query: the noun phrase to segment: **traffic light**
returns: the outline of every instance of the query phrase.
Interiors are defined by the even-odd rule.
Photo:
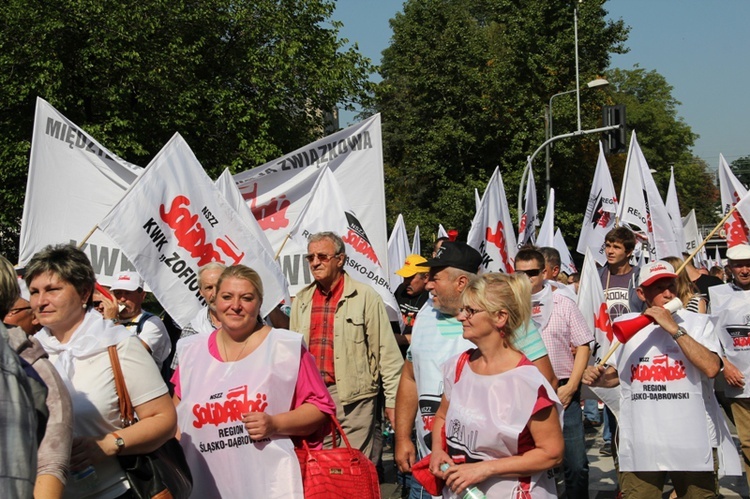
[[[605,154],[613,154],[626,152],[627,148],[627,139],[626,120],[625,105],[616,105],[612,106],[603,106],[603,126],[619,125],[618,129],[611,130],[604,132],[603,145]]]

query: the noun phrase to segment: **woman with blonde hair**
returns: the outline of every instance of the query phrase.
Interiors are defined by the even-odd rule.
[[[699,293],[697,288],[689,278],[686,271],[678,273],[676,281],[676,295],[682,302],[684,308],[689,311],[703,314],[707,313],[707,301],[705,297]],[[683,264],[684,261],[680,258],[672,256],[663,258],[663,260],[671,264],[675,269],[679,269]]]
[[[434,421],[433,434],[444,434],[445,440],[433,438],[430,472],[446,481],[445,496],[452,492],[462,495],[467,490],[475,487],[487,497],[515,497],[552,498],[557,496],[554,480],[546,471],[562,462],[564,443],[561,429],[563,408],[552,387],[533,364],[513,346],[515,333],[529,327],[531,314],[531,285],[526,275],[486,274],[473,278],[462,294],[462,306],[458,319],[463,323],[463,336],[477,346],[447,361],[444,365],[444,395]]]

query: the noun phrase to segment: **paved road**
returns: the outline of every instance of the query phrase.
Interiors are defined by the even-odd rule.
[[[616,486],[617,480],[612,457],[604,457],[599,454],[599,448],[601,444],[601,428],[597,431],[587,431],[586,438],[590,468],[590,499],[614,499],[616,495]],[[396,482],[395,470],[391,448],[387,447],[384,454],[385,482],[381,484],[381,494],[383,499],[401,499],[401,488]],[[746,481],[744,477],[723,477],[720,482],[722,497],[729,499],[748,499],[748,487]],[[672,489],[672,485],[666,485],[664,498],[667,499]]]

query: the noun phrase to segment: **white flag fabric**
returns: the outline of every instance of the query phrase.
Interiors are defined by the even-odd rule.
[[[560,229],[557,227],[554,238],[554,248],[557,249],[560,254],[561,264],[561,271],[566,273],[569,276],[578,272],[569,250]]]
[[[421,255],[421,241],[419,227],[418,225],[415,226],[413,242],[412,243],[411,254]],[[403,261],[398,263],[399,267],[396,267],[396,264],[391,264],[396,271],[402,265]]]
[[[398,286],[403,282],[403,278],[394,272],[400,269],[409,253],[408,237],[405,226],[404,220],[402,214],[399,214],[388,241],[388,260],[391,266],[388,273],[390,288],[395,291]]]
[[[718,246],[715,247],[714,262],[714,266],[718,266],[723,267],[721,258],[719,248]]]
[[[383,266],[387,269],[387,229],[385,215],[384,181],[380,115],[377,114],[359,123],[314,142],[261,166],[235,175],[234,179],[275,251],[279,249],[307,201],[320,169],[327,165],[335,175],[345,194],[348,205],[357,213],[374,249],[383,260]],[[305,249],[297,248],[293,245],[285,245],[279,257],[281,266],[289,281],[292,294],[312,281],[307,263],[304,259]]]
[[[599,155],[586,210],[576,251],[581,254],[585,254],[587,248],[591,250],[592,255],[598,264],[604,265],[606,261],[605,246],[605,236],[615,226],[615,216],[618,205],[614,186],[606,160],[601,142],[599,142]]]
[[[522,247],[525,243],[534,244],[536,240],[535,229],[539,226],[538,213],[537,198],[533,172],[530,162],[529,162],[523,213],[520,216],[518,234],[518,248]]]
[[[733,206],[739,202],[748,192],[732,172],[728,164],[722,154],[720,154],[718,171],[722,208],[722,216],[726,216]],[[747,244],[750,239],[750,232],[748,229],[747,220],[737,209],[735,211],[724,224],[724,229],[728,249],[729,248],[739,244]]]
[[[673,230],[679,249],[684,250],[686,241],[685,239],[681,213],[677,195],[674,173],[674,167],[670,166],[670,179],[665,204],[666,208]],[[677,256],[680,257],[682,255],[677,254],[673,256]]]
[[[702,243],[704,239],[699,232],[696,219],[695,210],[693,209],[682,219],[685,238],[686,241],[684,251],[691,255]],[[703,262],[706,260],[700,256],[705,254],[705,246],[703,250],[696,255],[698,262]],[[694,262],[695,266],[699,267],[698,263]]]
[[[580,277],[578,299],[578,306],[589,327],[594,333],[595,340],[591,348],[591,356],[589,360],[589,365],[593,365],[599,362],[609,351],[613,338],[612,327],[606,303],[604,298],[605,294],[592,252],[587,249]],[[619,418],[620,386],[613,388],[589,387]]]
[[[150,286],[155,296],[177,323],[184,327],[205,303],[199,292],[197,272],[201,266],[214,261],[229,265],[244,264],[256,270],[263,281],[264,297],[261,312],[264,317],[284,299],[286,282],[279,282],[279,273],[272,270],[276,265],[252,236],[203,169],[189,147],[179,134],[175,134],[151,162],[144,173],[101,221],[98,226],[115,241],[131,259],[136,269]]]
[[[143,168],[126,162],[107,149],[41,98],[37,98],[27,185],[20,233],[19,266],[25,266],[34,254],[50,244],[69,243],[78,244],[97,224],[123,195],[131,183],[143,172]],[[95,231],[82,248],[89,258],[100,283],[110,285],[118,272],[136,270],[117,245],[105,234]]]
[[[378,292],[385,304],[390,321],[402,323],[399,307],[389,286],[389,282],[375,250],[370,243],[367,235],[354,212],[350,209],[344,197],[343,191],[329,167],[324,167],[321,171],[306,204],[295,225],[290,232],[290,238],[298,248],[307,248],[308,236],[319,232],[330,231],[340,235],[346,245],[346,261],[344,268],[351,278],[369,285]]]
[[[445,228],[441,225],[443,224],[439,224],[437,237],[440,238],[445,237],[445,238],[449,237],[447,232]]]
[[[478,211],[481,204],[481,198],[479,194],[478,189],[475,188],[474,190],[475,198],[475,210]]]
[[[554,247],[554,202],[555,200],[554,189],[550,189],[544,218],[537,237],[536,244],[539,247]]]
[[[497,167],[488,183],[481,201],[481,205],[475,216],[467,238],[467,244],[478,250],[482,257],[482,261],[479,273],[494,272],[514,273],[514,259],[517,251],[516,240],[508,207],[501,175]]]

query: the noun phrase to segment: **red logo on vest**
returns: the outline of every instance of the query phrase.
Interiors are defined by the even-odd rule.
[[[669,366],[669,358],[667,354],[654,356],[651,365],[644,363],[636,365],[631,365],[631,381],[652,382],[660,382],[673,381],[686,378],[686,370],[683,362],[679,360],[675,360],[673,364]]]
[[[239,387],[228,390],[225,401],[209,402],[202,404],[195,404],[193,407],[193,412],[195,419],[192,426],[199,429],[205,425],[210,424],[216,426],[227,423],[241,420],[243,414],[251,412],[263,412],[268,405],[266,401],[268,396],[264,393],[256,393],[254,400],[248,400],[248,389],[247,384]]]

